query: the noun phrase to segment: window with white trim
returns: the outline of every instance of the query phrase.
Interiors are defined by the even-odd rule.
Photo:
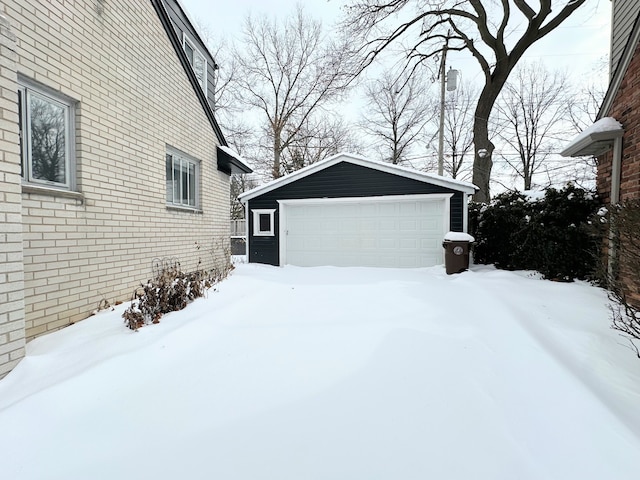
[[[75,180],[74,163],[72,156],[74,139],[73,122],[74,107],[72,103],[65,99],[48,91],[44,91],[29,85],[20,84],[18,90],[19,123],[21,162],[21,171],[24,182],[67,189],[73,189]]]
[[[253,236],[274,236],[274,215],[275,209],[252,209],[253,221]]]
[[[203,54],[187,36],[184,32],[183,34],[183,48],[195,74],[201,87],[202,87],[204,93],[207,94],[207,62],[206,58]]]
[[[199,204],[200,162],[174,150],[168,149],[166,156],[166,200],[168,205],[195,209],[199,208]]]

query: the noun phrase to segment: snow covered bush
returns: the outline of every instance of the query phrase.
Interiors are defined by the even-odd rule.
[[[602,204],[593,193],[571,185],[559,190],[551,188],[546,190],[543,198],[533,198],[519,192],[510,192],[499,195],[489,204],[471,204],[470,209],[470,232],[476,239],[474,258],[476,263],[494,264],[499,268],[511,270],[538,270],[545,278],[563,281],[593,278],[600,256],[601,237],[592,228],[592,219]]]

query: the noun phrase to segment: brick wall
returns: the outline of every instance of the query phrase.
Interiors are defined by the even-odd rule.
[[[620,201],[640,199],[640,43],[637,48],[614,100],[611,110],[608,115],[613,117],[621,123],[624,129],[620,187]],[[633,271],[628,262],[621,261],[619,268],[619,278],[631,302],[640,306],[640,279],[637,271]],[[598,159],[598,172],[597,185],[599,194],[606,203],[610,203],[611,169],[613,154],[612,150]],[[626,246],[622,243],[620,249],[624,250]]]
[[[20,171],[20,162],[18,142],[18,123],[16,56],[16,40],[8,20],[0,14],[0,378],[6,375],[24,355],[25,339],[23,265]]]
[[[206,250],[229,239],[229,178],[216,170],[216,137],[150,1],[111,0],[107,2],[22,0],[5,3],[4,9],[12,24],[17,38],[18,73],[76,101],[75,136],[77,193],[23,187],[22,200],[26,329],[28,339],[87,317],[103,298],[112,302],[130,299],[133,288],[150,277],[153,258],[177,257],[186,271],[195,268],[200,257],[210,267],[213,261]],[[201,212],[171,210],[166,207],[165,156],[167,144],[201,160]],[[197,251],[196,242],[204,247]]]

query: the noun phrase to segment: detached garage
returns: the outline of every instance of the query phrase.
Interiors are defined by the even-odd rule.
[[[249,262],[276,265],[321,266],[427,267],[443,263],[442,239],[448,231],[467,232],[467,195],[474,194],[476,187],[471,184],[367,159],[349,154],[339,154],[247,192],[239,196],[246,208],[247,230],[247,253]]]

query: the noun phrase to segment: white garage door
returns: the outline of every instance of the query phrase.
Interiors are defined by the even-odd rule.
[[[449,227],[449,195],[421,195],[415,196],[372,197],[355,200],[351,199],[295,200],[281,202],[280,209],[281,226],[280,231],[280,247],[281,263],[302,266],[332,265],[337,266],[414,267],[422,267],[443,264],[442,240]]]

